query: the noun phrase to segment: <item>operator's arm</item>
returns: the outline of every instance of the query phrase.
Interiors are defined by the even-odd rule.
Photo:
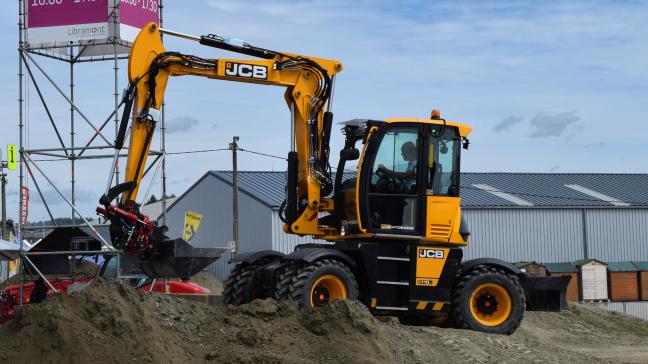
[[[390,169],[381,164],[380,163],[377,170],[385,174],[402,179],[411,178],[415,177],[416,175],[415,171],[413,169],[412,171],[398,172]]]

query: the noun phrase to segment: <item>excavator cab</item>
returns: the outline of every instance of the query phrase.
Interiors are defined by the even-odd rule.
[[[341,182],[338,190],[340,207],[345,234],[366,233],[384,235],[400,235],[420,238],[426,240],[448,242],[465,245],[468,234],[459,234],[460,216],[459,180],[460,176],[460,153],[471,128],[439,119],[391,119],[384,121],[356,120],[347,123],[343,130],[347,137],[347,145],[341,154],[341,163],[345,163],[344,154],[356,147],[354,141],[362,139],[365,146],[362,155],[358,177]],[[338,166],[338,171],[344,171],[344,166]]]

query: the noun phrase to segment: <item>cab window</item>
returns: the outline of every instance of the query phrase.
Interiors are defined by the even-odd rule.
[[[415,126],[405,126],[390,128],[382,137],[371,171],[371,177],[369,189],[369,212],[372,228],[401,233],[414,233],[416,226],[417,198],[417,174],[419,154],[419,147],[418,136],[419,128]]]
[[[428,165],[429,176],[427,184],[427,189],[435,195],[455,196],[458,194],[459,178],[459,153],[461,145],[461,141],[458,135],[456,128],[444,126],[435,126],[430,130],[429,141],[430,139]]]

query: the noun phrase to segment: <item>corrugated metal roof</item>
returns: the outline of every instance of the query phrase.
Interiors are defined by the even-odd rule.
[[[596,259],[581,259],[583,260],[578,260],[573,262],[573,265],[577,266],[581,266],[586,264],[594,262],[599,264],[606,265],[607,265],[607,263],[600,261]]]
[[[560,263],[546,263],[544,264],[549,272],[552,273],[574,273],[578,272],[578,270],[572,263],[568,262],[564,262]]]
[[[615,207],[612,203],[598,199],[565,186],[576,184],[628,203],[633,207],[648,207],[648,174],[577,174],[555,173],[467,173],[461,173],[461,187],[462,207],[520,207],[519,205],[473,186],[475,184],[485,184],[528,201],[536,207]],[[273,208],[279,207],[283,201],[285,184],[285,172],[255,171],[239,171],[239,187],[242,192],[247,193]],[[232,171],[212,171],[207,172],[231,185]]]
[[[608,270],[611,272],[635,272],[639,270],[633,263],[628,261],[629,262],[608,262]]]
[[[641,271],[648,271],[648,261],[634,261],[633,264]]]
[[[518,268],[523,268],[529,265],[538,265],[543,266],[544,264],[533,261],[522,261],[514,263]]]

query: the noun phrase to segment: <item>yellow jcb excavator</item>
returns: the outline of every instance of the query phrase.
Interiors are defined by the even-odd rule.
[[[458,326],[493,333],[510,334],[519,326],[526,308],[559,309],[564,305],[564,281],[529,278],[512,264],[495,259],[484,258],[462,262],[462,247],[467,246],[470,233],[460,209],[460,151],[467,146],[471,126],[446,120],[435,109],[430,118],[355,119],[342,124],[345,141],[334,175],[329,164],[329,142],[333,120],[331,106],[335,77],[343,68],[341,62],[259,48],[239,40],[210,35],[197,37],[162,29],[152,23],[144,28],[133,43],[129,59],[129,89],[125,98],[126,106],[116,143],[116,152],[123,146],[132,106],[132,123],[125,182],[110,189],[102,198],[98,212],[111,221],[111,237],[113,244],[130,254],[139,254],[149,271],[161,276],[167,274],[156,268],[156,264],[174,259],[176,252],[165,235],[166,227],[156,226],[139,212],[136,197],[169,76],[195,75],[219,80],[283,86],[291,120],[291,144],[288,156],[286,195],[281,210],[285,233],[324,239],[330,244],[302,244],[289,254],[272,251],[238,253],[230,262],[235,265],[225,283],[224,302],[230,304],[241,304],[256,298],[294,299],[302,308],[318,307],[337,299],[358,299],[376,314],[397,316],[405,323],[450,322]],[[204,45],[253,57],[249,59],[208,59],[165,50],[160,34],[186,38]],[[357,172],[344,175],[346,163],[357,160]],[[111,203],[121,193],[121,200],[116,206]],[[362,143],[361,152],[355,145]]]

